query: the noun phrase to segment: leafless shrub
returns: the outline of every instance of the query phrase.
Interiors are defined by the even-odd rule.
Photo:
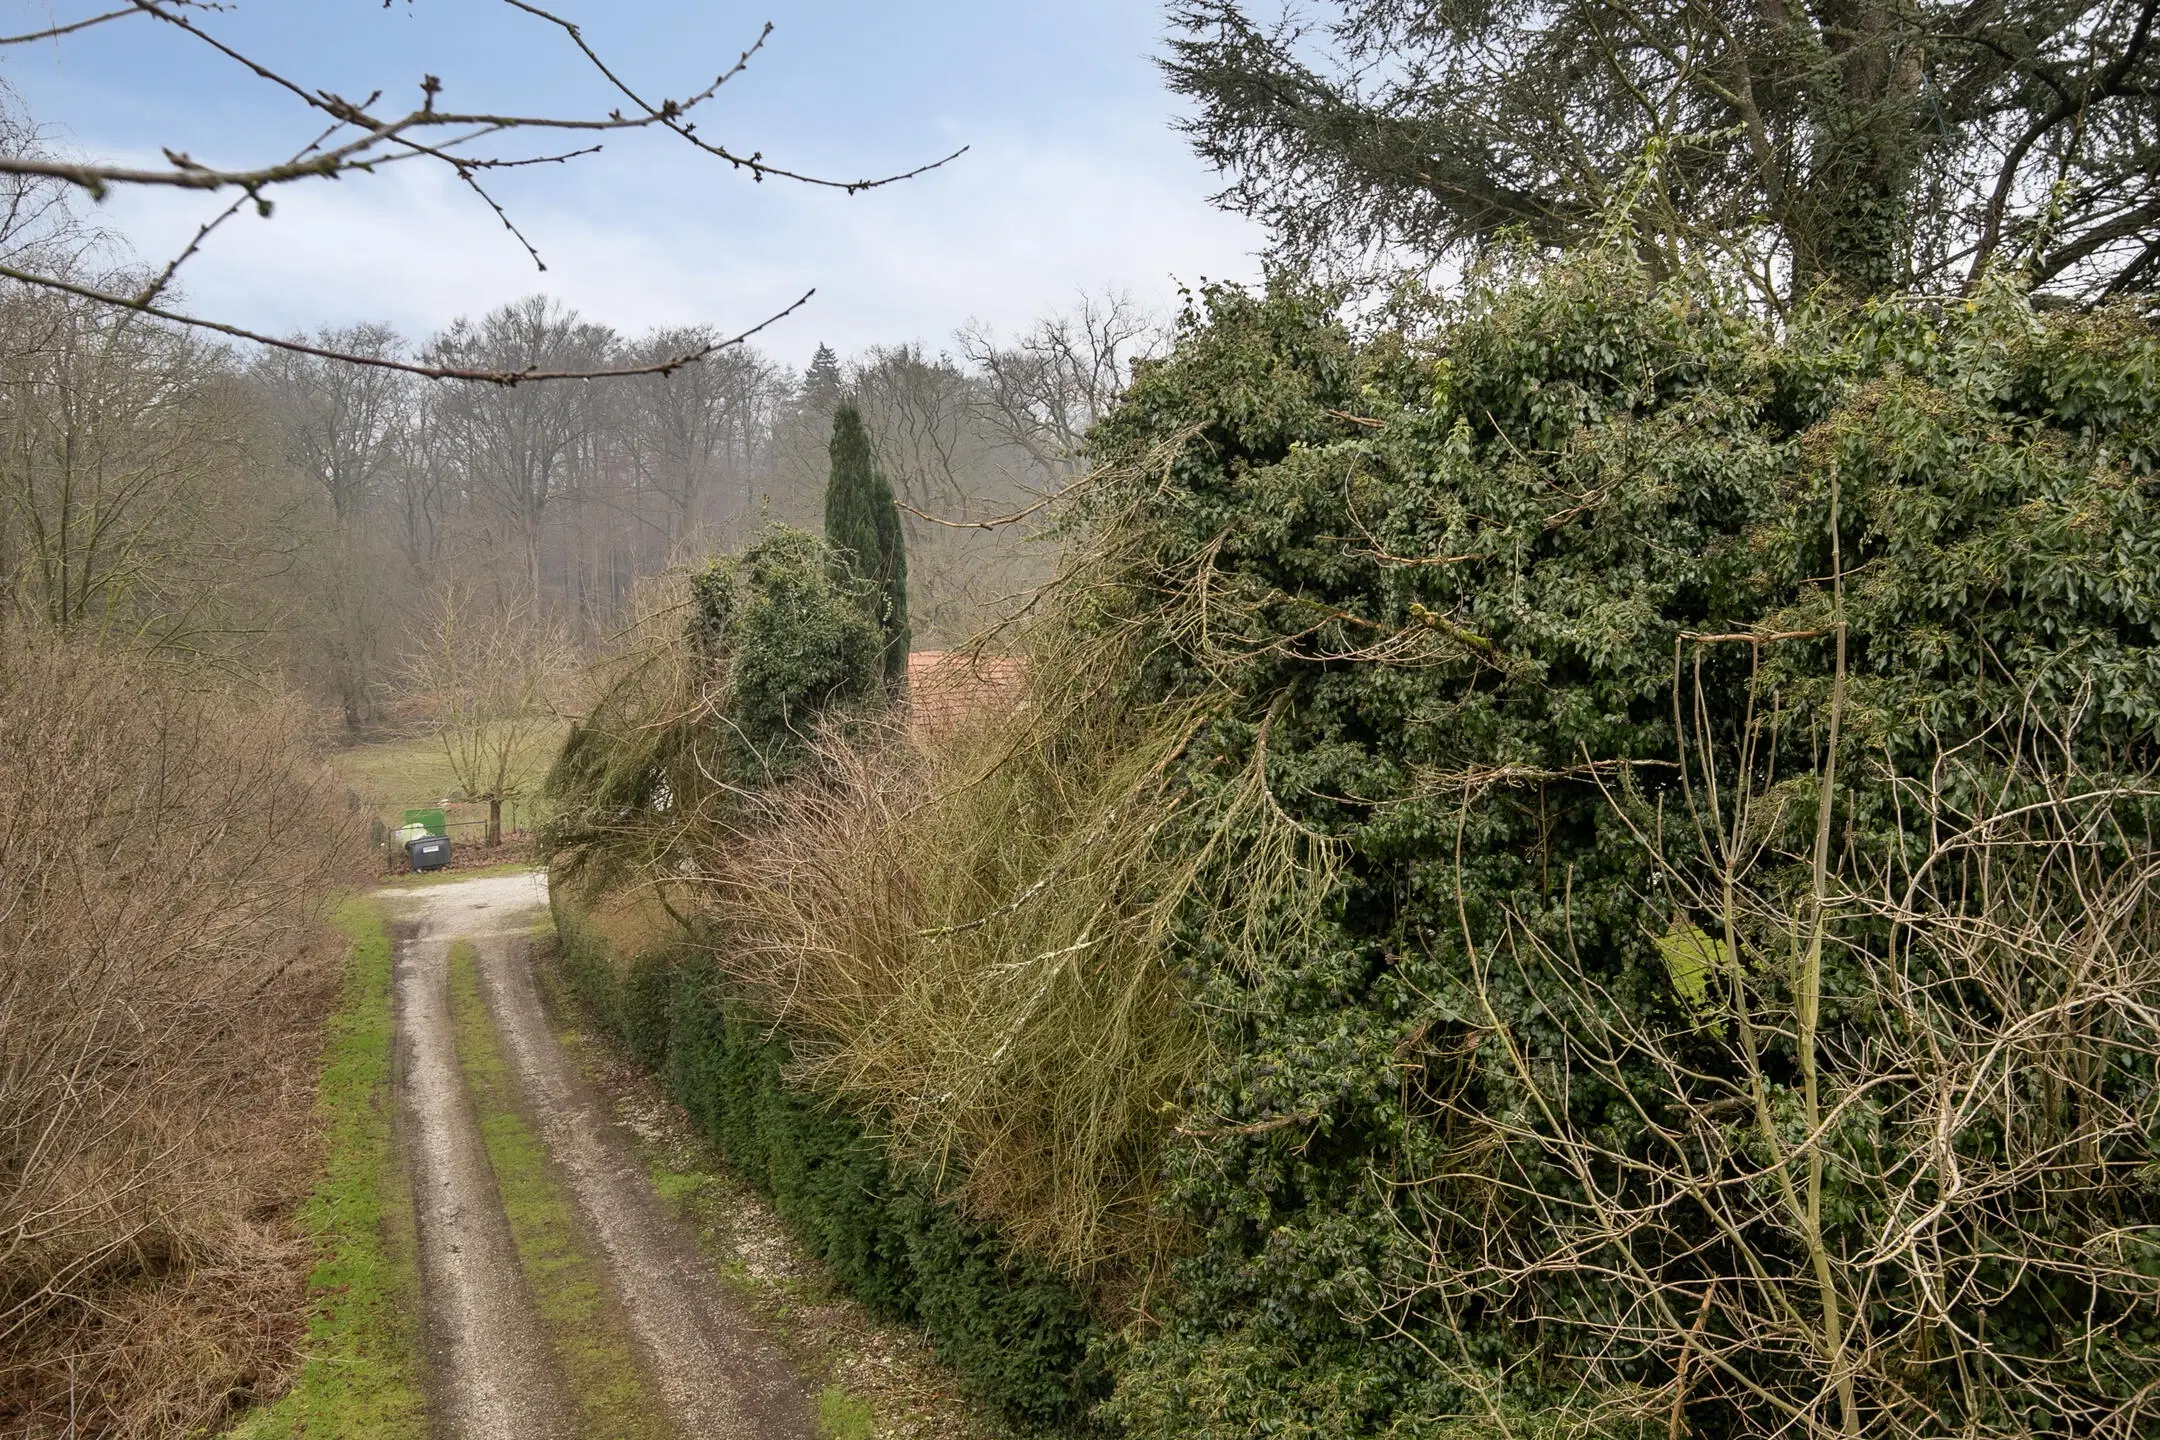
[[[429,708],[434,729],[464,801],[489,805],[486,845],[501,845],[503,803],[523,797],[544,773],[547,758],[539,743],[556,722],[562,690],[573,668],[569,641],[527,600],[497,603],[454,580],[439,588],[406,666],[410,680]]]
[[[74,1378],[80,1404],[98,1379],[98,1428],[145,1434],[185,1432],[215,1417],[238,1377],[257,1367],[270,1324],[260,1312],[265,1291],[291,1290],[293,1266],[254,1263],[287,1242],[267,1223],[293,1171],[291,1136],[270,1122],[306,1115],[307,1016],[321,1014],[322,978],[308,966],[326,893],[358,860],[351,816],[301,741],[305,719],[289,705],[227,694],[169,663],[15,631],[0,639],[0,1395],[24,1406]],[[154,1319],[161,1306],[210,1317],[177,1330]]]

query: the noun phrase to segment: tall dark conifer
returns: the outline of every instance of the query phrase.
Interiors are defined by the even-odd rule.
[[[830,414],[835,410],[841,399],[842,380],[838,357],[830,346],[821,343],[804,373],[801,391],[802,405],[808,412]]]
[[[835,412],[831,444],[831,470],[825,501],[825,536],[835,564],[866,584],[866,598],[884,636],[883,667],[888,684],[896,688],[905,685],[910,639],[907,604],[905,543],[898,509],[891,487],[876,465],[858,408],[843,402]]]

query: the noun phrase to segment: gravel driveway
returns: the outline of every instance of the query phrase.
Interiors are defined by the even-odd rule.
[[[527,1118],[546,1144],[554,1177],[574,1203],[583,1242],[603,1266],[630,1326],[644,1375],[686,1440],[808,1440],[816,1434],[810,1399],[775,1343],[755,1327],[658,1199],[607,1107],[584,1084],[546,1020],[531,967],[531,934],[546,912],[545,880],[538,874],[480,877],[382,893],[394,923],[402,1146],[411,1168],[437,1431],[466,1440],[570,1440],[576,1408],[555,1365],[519,1261],[459,1065],[449,999],[449,952],[455,940],[471,941],[488,1016],[509,1062]]]

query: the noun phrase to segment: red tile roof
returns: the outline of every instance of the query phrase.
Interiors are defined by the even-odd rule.
[[[970,716],[996,706],[1016,706],[1025,695],[1028,668],[1023,658],[984,656],[972,652],[924,651],[909,655],[908,694],[910,729],[918,738],[948,734]]]

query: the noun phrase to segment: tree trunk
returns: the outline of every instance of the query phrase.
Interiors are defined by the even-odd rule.
[[[1796,289],[1802,294],[1822,283],[1856,301],[1888,293],[1905,283],[1911,221],[1906,202],[1922,147],[1915,117],[1922,79],[1916,55],[1895,11],[1878,0],[1830,0],[1821,9],[1817,27],[1828,61],[1811,77],[1809,101],[1818,153],[1792,228]]]
[[[491,849],[499,847],[502,842],[502,833],[501,822],[502,802],[499,797],[490,797],[488,802],[489,806],[489,815],[486,834],[486,845]]]

